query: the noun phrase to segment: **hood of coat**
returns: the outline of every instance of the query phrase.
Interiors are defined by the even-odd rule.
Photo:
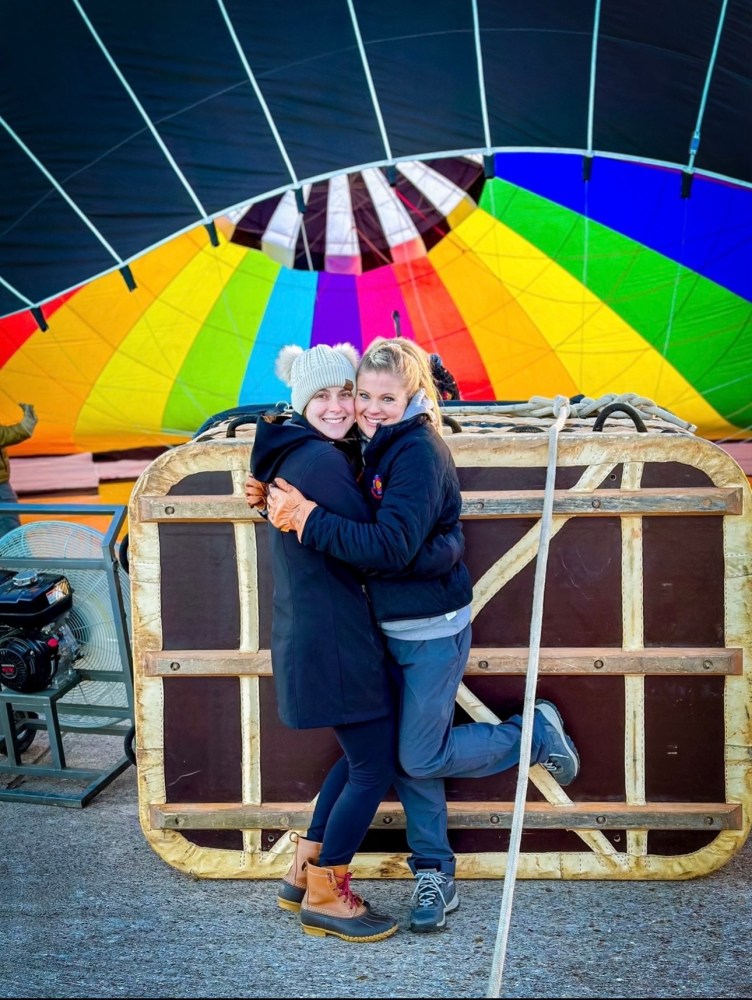
[[[294,413],[291,417],[274,417],[271,421],[259,420],[256,425],[254,442],[251,454],[251,471],[255,478],[261,482],[271,482],[277,474],[284,460],[293,452],[312,440],[327,441],[353,458],[358,448],[354,427],[345,439],[338,441],[332,441],[318,431],[301,415]]]
[[[269,482],[274,479],[283,460],[291,453],[312,439],[317,439],[322,436],[300,415],[294,413],[291,417],[274,418],[270,420],[258,419],[251,456],[251,471],[256,479],[262,482]]]

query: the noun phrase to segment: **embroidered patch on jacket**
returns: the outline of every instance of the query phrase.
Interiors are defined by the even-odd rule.
[[[379,474],[376,474],[372,479],[371,494],[375,499],[380,500],[383,498],[383,482]]]

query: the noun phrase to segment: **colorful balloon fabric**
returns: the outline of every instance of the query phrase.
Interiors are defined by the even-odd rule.
[[[273,363],[281,345],[352,342],[362,351],[376,335],[410,337],[439,356],[457,380],[464,400],[520,401],[539,396],[636,392],[697,426],[699,434],[718,440],[749,438],[752,425],[752,273],[749,267],[752,193],[748,188],[697,175],[687,198],[682,196],[680,171],[613,158],[596,158],[585,181],[582,156],[562,153],[500,153],[476,203],[465,201],[446,219],[445,236],[422,251],[355,273],[295,269],[226,238],[238,220],[218,220],[219,246],[214,247],[202,226],[149,252],[131,265],[137,287],[129,292],[119,273],[108,274],[44,306],[48,329],[42,332],[28,311],[0,320],[0,421],[19,420],[18,401],[34,401],[40,418],[36,434],[16,452],[29,455],[122,450],[184,442],[213,414],[240,405],[288,400],[288,389],[274,376]]]
[[[303,186],[299,192],[291,190],[232,212],[218,223],[232,241],[260,250],[286,266],[306,270],[325,270],[334,273],[358,274],[373,268],[422,257],[476,204],[470,194],[478,195],[483,185],[483,157],[479,154],[434,159],[430,163],[403,161],[390,168],[372,167]]]

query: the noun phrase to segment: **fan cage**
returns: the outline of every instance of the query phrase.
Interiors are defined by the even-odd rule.
[[[35,560],[37,571],[65,574],[73,589],[73,607],[64,620],[84,654],[73,665],[81,680],[57,703],[61,728],[72,730],[111,730],[132,717],[130,674],[130,664],[118,634],[116,615],[122,614],[126,632],[130,634],[130,590],[128,576],[120,565],[114,566],[118,595],[112,594],[106,566],[110,562],[105,535],[89,526],[64,521],[42,520],[21,525],[0,538],[0,568],[13,568],[13,560]],[[92,566],[81,567],[70,561],[91,560]]]

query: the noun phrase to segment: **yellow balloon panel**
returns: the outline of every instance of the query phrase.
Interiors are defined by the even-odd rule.
[[[543,254],[518,234],[482,211],[478,211],[458,226],[457,235],[505,286],[567,372],[577,391],[596,398],[607,393],[640,392],[645,395],[660,389],[658,402],[692,423],[722,428],[721,434],[734,431],[679,372],[645,341],[638,333],[607,305],[549,257]],[[538,395],[543,391],[538,380]]]
[[[77,423],[76,437],[79,442],[101,442],[103,428],[110,428],[113,433],[140,431],[153,442],[154,432],[161,432],[164,407],[197,334],[235,269],[247,253],[242,247],[225,243],[220,248],[202,247],[173,270],[173,278],[126,333],[117,352],[113,354],[83,406]],[[185,440],[185,434],[176,436],[176,440]]]
[[[483,259],[473,252],[464,238],[464,225],[433,248],[429,258],[460,312],[488,374],[497,399],[526,399],[535,394],[563,394],[569,396],[579,391],[571,376],[531,317],[506,286],[501,276],[491,270]]]

